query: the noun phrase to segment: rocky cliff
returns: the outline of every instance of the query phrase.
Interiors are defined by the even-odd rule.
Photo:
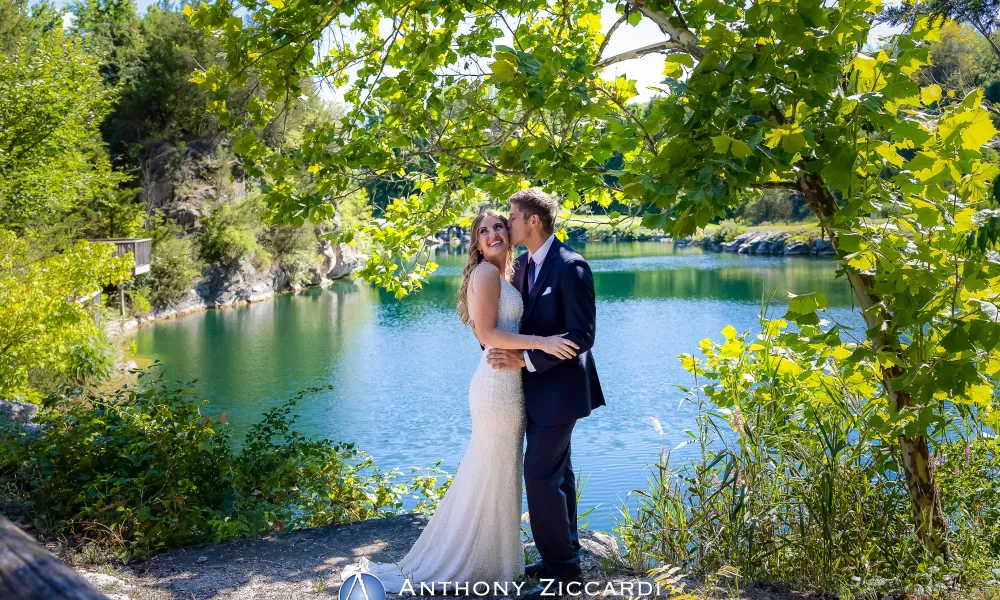
[[[180,236],[196,239],[203,230],[203,222],[213,203],[226,202],[234,204],[245,201],[251,185],[239,161],[229,150],[227,139],[194,139],[185,143],[163,143],[150,147],[143,158],[140,178],[142,198],[146,205],[148,214],[158,214],[180,227]],[[315,226],[315,257],[305,272],[280,260],[269,261],[268,266],[258,266],[251,256],[230,265],[209,264],[185,296],[163,307],[156,307],[148,314],[126,323],[126,328],[147,320],[165,318],[211,308],[224,307],[267,299],[279,293],[296,290],[306,286],[321,286],[352,273],[358,265],[358,258],[351,246],[330,243],[324,236],[340,224],[336,216],[332,223]]]

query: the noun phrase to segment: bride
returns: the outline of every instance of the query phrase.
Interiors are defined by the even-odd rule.
[[[487,362],[485,349],[469,387],[469,404],[472,420],[472,436],[454,479],[429,522],[409,552],[397,563],[374,563],[365,559],[344,569],[342,581],[361,571],[376,575],[390,594],[413,590],[419,594],[422,582],[435,591],[443,582],[466,585],[470,593],[478,581],[489,585],[513,583],[523,572],[523,552],[520,531],[525,410],[520,370],[494,370]],[[513,274],[513,248],[510,243],[507,219],[494,211],[484,211],[475,218],[470,229],[469,257],[463,271],[457,310],[463,323],[472,325],[476,337],[488,348],[537,349],[560,358],[573,358],[578,346],[562,336],[535,336],[518,334],[523,309],[521,294],[507,279]]]

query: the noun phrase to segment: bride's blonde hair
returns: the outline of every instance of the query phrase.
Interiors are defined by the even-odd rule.
[[[505,227],[508,227],[508,219],[498,212],[491,210],[485,210],[477,215],[472,221],[470,228],[470,237],[467,261],[463,268],[461,285],[459,292],[457,309],[462,323],[467,325],[470,321],[468,302],[468,289],[472,273],[479,264],[485,259],[479,247],[479,237],[478,230],[484,219],[489,216],[495,217],[501,221]],[[514,247],[510,243],[508,234],[508,246],[505,264],[506,268],[503,276],[509,279],[513,272]]]

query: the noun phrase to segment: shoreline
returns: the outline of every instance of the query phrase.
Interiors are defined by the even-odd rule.
[[[138,330],[142,326],[158,322],[167,321],[203,312],[246,306],[273,300],[279,296],[292,296],[311,289],[321,289],[329,287],[336,281],[354,280],[353,275],[349,274],[336,279],[325,279],[318,283],[314,284],[286,288],[269,292],[260,292],[251,294],[243,298],[237,298],[232,301],[223,303],[203,301],[194,301],[190,304],[151,312],[146,315],[138,317],[130,317],[124,320],[118,318],[108,321],[105,330],[108,335],[119,336]]]
[[[711,234],[675,239],[667,235],[647,235],[609,236],[601,240],[571,237],[567,241],[597,244],[637,242],[672,243],[675,248],[698,247],[705,251],[724,252],[757,256],[795,256],[825,258],[834,257],[836,252],[829,240],[824,240],[804,230],[770,230],[745,232],[728,241],[717,241]],[[292,296],[311,289],[324,289],[339,281],[347,280],[354,281],[353,271],[335,279],[323,278],[317,283],[287,287],[275,290],[259,291],[236,295],[229,301],[220,302],[204,298],[197,293],[197,288],[193,288],[185,300],[169,308],[156,310],[142,316],[108,320],[105,329],[108,335],[117,337],[137,330],[144,325],[166,321],[212,310],[218,310],[255,304],[272,300],[279,296]],[[436,245],[443,246],[449,242],[441,241]]]

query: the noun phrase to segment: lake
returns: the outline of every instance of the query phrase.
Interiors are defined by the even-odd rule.
[[[480,349],[469,329],[461,325],[454,308],[465,252],[446,246],[438,250],[439,270],[418,294],[401,301],[360,281],[337,281],[331,286],[252,305],[206,312],[144,326],[135,333],[139,356],[161,359],[167,379],[192,380],[216,416],[225,410],[238,435],[264,412],[304,388],[330,384],[334,389],[307,397],[299,406],[299,430],[305,434],[358,444],[383,468],[429,466],[441,459],[443,467],[453,471],[464,452],[471,431],[466,388],[479,360]],[[661,446],[670,450],[686,438],[685,431],[693,426],[693,408],[675,386],[694,383],[677,358],[682,352],[698,353],[698,342],[707,337],[721,339],[721,330],[729,323],[741,330],[756,327],[762,298],[775,294],[773,314],[781,316],[787,293],[823,292],[829,300],[829,317],[860,328],[847,282],[835,279],[836,263],[830,260],[795,257],[758,257],[703,252],[698,248],[676,249],[671,244],[654,242],[578,244],[594,271],[598,318],[594,355],[608,404],[577,424],[573,441],[573,465],[587,480],[579,511],[599,506],[588,518],[590,529],[611,530],[617,506],[630,490],[647,486],[647,464],[656,462]],[[663,435],[654,430],[650,416],[661,422]]]

